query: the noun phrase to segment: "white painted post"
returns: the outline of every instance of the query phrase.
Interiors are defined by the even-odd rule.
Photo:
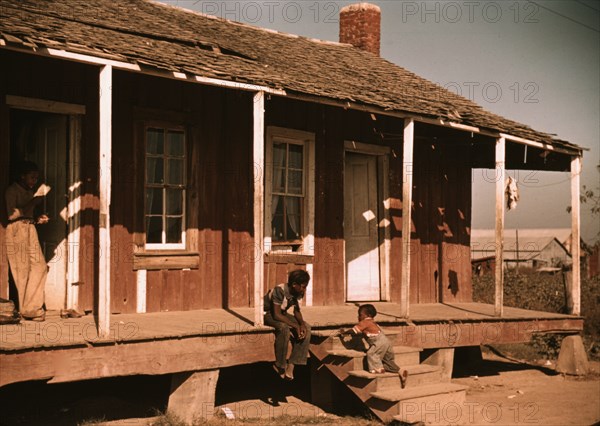
[[[263,321],[264,303],[263,299],[264,291],[264,182],[265,161],[264,138],[264,92],[260,91],[253,95],[253,171],[254,207],[254,240],[258,257],[255,261],[254,268],[254,325],[263,325]]]
[[[136,293],[137,297],[136,306],[136,313],[145,313],[147,308],[147,270],[136,270]]]
[[[571,298],[573,302],[571,315],[580,315],[581,311],[581,292],[580,288],[581,284],[580,252],[581,248],[580,241],[580,186],[581,160],[581,156],[573,156],[571,162],[571,215],[572,237],[571,245],[572,267],[572,273]]]
[[[411,258],[410,253],[411,245],[411,223],[412,201],[413,165],[414,131],[414,119],[405,119],[404,125],[403,142],[403,164],[402,179],[403,183],[402,208],[402,262],[400,311],[402,317],[408,318],[409,314],[410,280],[410,268]]]
[[[101,338],[110,336],[110,273],[111,269],[110,254],[110,212],[111,190],[112,126],[112,65],[105,65],[100,68],[99,85],[99,161],[100,168],[99,173],[99,266],[98,276],[99,280],[98,305],[98,334]]]
[[[496,179],[495,222],[495,263],[495,315],[499,317],[503,317],[503,248],[505,201],[505,138],[501,137],[496,140],[495,153],[496,174],[495,175]]]

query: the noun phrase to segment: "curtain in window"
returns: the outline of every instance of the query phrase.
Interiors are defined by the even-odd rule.
[[[300,234],[299,224],[300,212],[300,198],[296,197],[286,197],[285,201],[287,217],[289,226],[293,232],[295,238],[299,238]]]
[[[287,144],[273,144],[273,173],[272,192],[285,192],[285,184],[284,180],[285,174],[286,145]],[[271,224],[273,221],[280,196],[278,195],[272,195]]]

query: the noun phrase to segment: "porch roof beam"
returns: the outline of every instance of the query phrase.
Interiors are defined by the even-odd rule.
[[[136,71],[141,71],[139,65],[121,61],[114,60],[82,54],[51,48],[41,49],[42,53],[46,52],[49,56],[62,58],[85,63],[105,66],[109,65],[114,68]]]
[[[57,49],[48,48],[44,50],[51,56],[92,64],[101,65],[110,65],[118,69],[140,72],[144,74],[153,75],[160,77],[196,82],[204,84],[249,91],[262,91],[268,93],[280,95],[287,95],[284,90],[270,88],[265,86],[251,84],[194,75],[187,75],[186,73],[154,70],[150,69],[143,69],[137,64],[97,57],[90,55],[75,53]]]
[[[502,137],[513,142],[531,146],[546,150],[569,155],[580,155],[583,150],[587,150],[587,148],[573,149],[558,147],[542,142],[527,139],[500,132],[496,132],[469,125],[409,113],[383,109],[373,106],[360,104],[353,102],[330,99],[325,99],[310,95],[287,92],[285,96],[289,98],[349,109],[404,119],[411,119],[417,122],[455,129],[479,134],[496,139]]]
[[[146,75],[150,75],[165,78],[183,80],[190,82],[249,91],[262,91],[266,93],[287,96],[286,91],[282,89],[277,89],[253,84],[193,75],[189,75],[185,73],[146,68],[142,68],[138,64],[84,54],[77,53],[55,48],[43,48],[35,51],[35,55],[49,57],[60,58],[77,62],[95,65],[111,65],[114,69],[118,69],[139,72]],[[20,48],[13,46],[7,46],[3,39],[0,37],[0,47],[5,50],[30,53],[34,50],[27,48]]]

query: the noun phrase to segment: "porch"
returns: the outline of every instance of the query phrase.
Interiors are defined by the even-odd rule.
[[[50,312],[45,322],[24,322],[18,325],[5,325],[0,327],[0,385],[35,380],[47,380],[49,384],[116,376],[139,375],[155,375],[204,370],[213,370],[225,367],[273,360],[273,337],[269,327],[253,325],[254,308],[236,308],[138,314],[111,315],[110,334],[107,338],[98,337],[94,316],[90,315],[77,319],[61,319],[56,312]],[[552,332],[571,334],[580,332],[583,328],[583,317],[505,307],[503,317],[494,316],[494,305],[478,303],[426,304],[412,304],[410,320],[402,318],[400,304],[374,303],[379,313],[377,319],[394,338],[394,344],[425,349],[467,346],[478,346],[482,344],[528,342],[534,334]],[[313,328],[313,349],[335,330],[354,324],[356,320],[356,305],[348,304],[339,306],[317,307],[303,307],[303,315]]]

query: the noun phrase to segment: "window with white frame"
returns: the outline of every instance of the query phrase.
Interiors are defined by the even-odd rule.
[[[186,136],[183,128],[158,126],[150,126],[145,129],[145,206],[144,212],[145,226],[145,247],[149,249],[185,249],[185,232],[186,216],[185,212],[186,186],[186,153],[185,144]]]
[[[265,176],[266,201],[265,234],[267,245],[267,250],[273,252],[297,252],[307,254],[312,254],[312,247],[314,220],[314,135],[310,133],[288,129],[269,127],[267,131],[267,168]]]

